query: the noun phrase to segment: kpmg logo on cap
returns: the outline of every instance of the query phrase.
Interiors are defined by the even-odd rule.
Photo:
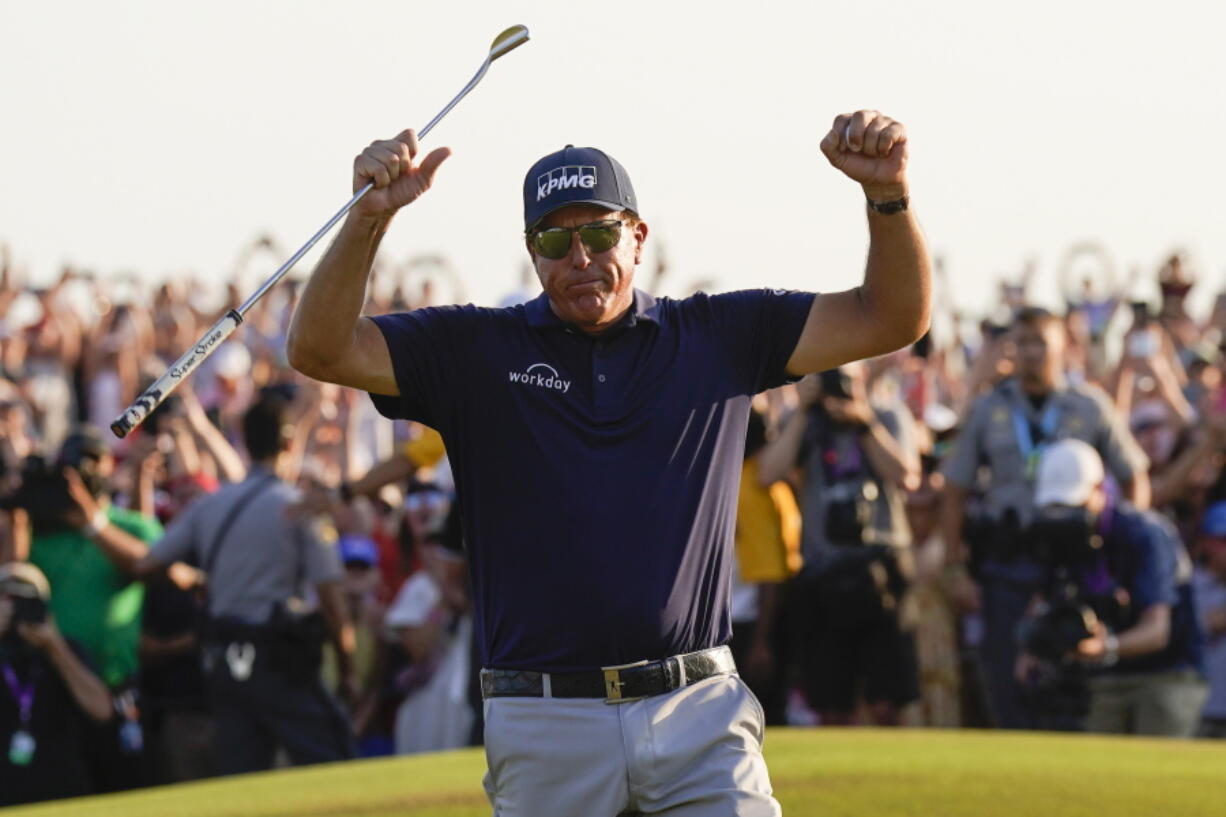
[[[537,177],[537,198],[538,202],[559,190],[574,188],[594,189],[597,181],[596,166],[587,166],[570,165],[558,167]]]

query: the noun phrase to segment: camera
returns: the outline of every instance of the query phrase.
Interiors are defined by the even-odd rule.
[[[45,621],[47,616],[47,601],[50,591],[46,578],[34,565],[22,562],[14,562],[0,566],[0,593],[10,598],[13,604],[11,621],[13,624],[20,623],[39,624]]]
[[[19,485],[11,494],[0,499],[0,508],[8,509],[21,508],[29,514],[32,527],[39,532],[54,532],[70,529],[66,516],[75,507],[62,469],[72,467],[78,472],[85,487],[95,497],[102,495],[107,489],[107,480],[99,468],[99,463],[108,450],[100,435],[91,429],[81,429],[70,434],[66,439],[56,460],[50,461],[39,455],[30,455],[22,463]]]
[[[1084,507],[1056,507],[1042,509],[1029,529],[1027,537],[1034,556],[1049,572],[1048,584],[1041,590],[1042,606],[1038,616],[1024,623],[1019,635],[1022,648],[1041,661],[1040,667],[1029,680],[1028,690],[1044,728],[1062,729],[1077,728],[1089,709],[1088,669],[1073,656],[1082,641],[1091,637],[1098,631],[1100,623],[1110,630],[1119,630],[1130,614],[1127,594],[1121,592],[1104,564],[1104,541],[1097,529],[1097,517]]]
[[[824,395],[844,399],[851,399],[851,379],[840,367],[820,372],[819,376],[821,389]]]
[[[40,597],[13,596],[13,605],[12,622],[21,623],[40,624],[46,620],[47,608],[46,602]]]
[[[827,540],[836,545],[864,545],[864,532],[870,527],[872,520],[873,504],[879,496],[878,486],[874,482],[866,480],[833,483],[826,491],[825,522],[825,532]]]

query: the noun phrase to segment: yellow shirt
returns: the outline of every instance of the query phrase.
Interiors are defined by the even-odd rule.
[[[445,456],[445,447],[440,433],[433,429],[422,425],[420,435],[406,442],[403,447],[404,456],[418,468],[429,468],[435,466]]]
[[[801,515],[791,488],[783,481],[774,483],[767,489],[758,484],[758,463],[752,458],[745,461],[742,469],[735,536],[736,553],[743,582],[750,583],[781,582],[798,572],[801,566],[800,543]]]

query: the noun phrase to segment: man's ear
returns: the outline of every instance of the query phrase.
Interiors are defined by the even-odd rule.
[[[648,224],[640,220],[635,224],[634,232],[636,241],[635,260],[636,265],[641,263],[643,248],[649,232]]]

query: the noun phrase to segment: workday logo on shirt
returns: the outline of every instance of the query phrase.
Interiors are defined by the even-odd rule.
[[[543,362],[533,364],[522,372],[508,372],[510,382],[524,384],[546,389],[559,391],[564,394],[568,392],[572,381],[562,379],[556,370],[551,366]]]
[[[537,198],[538,202],[550,195],[555,191],[573,188],[594,189],[597,183],[596,166],[570,165],[555,168],[546,173],[540,174],[537,178]]]

